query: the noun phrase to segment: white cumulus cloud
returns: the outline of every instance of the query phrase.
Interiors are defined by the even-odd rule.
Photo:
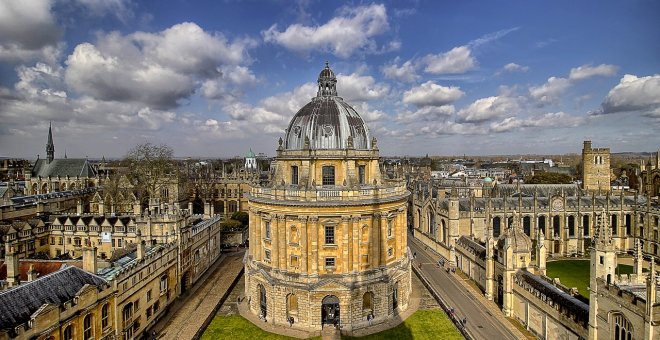
[[[534,86],[529,89],[530,96],[538,102],[542,106],[548,104],[557,102],[559,100],[559,96],[564,93],[565,90],[569,88],[571,84],[569,80],[565,78],[555,77],[550,77],[545,84],[538,86]]]
[[[422,78],[416,72],[415,65],[410,61],[405,62],[399,66],[398,63],[399,61],[398,58],[391,63],[383,66],[381,70],[385,78],[397,80],[402,82],[411,83],[416,81]]]
[[[569,80],[581,80],[596,76],[612,76],[616,74],[618,67],[614,65],[602,64],[595,66],[587,65],[583,65],[576,68],[572,68],[569,75]]]
[[[529,66],[525,66],[514,63],[508,63],[503,67],[503,71],[510,72],[526,72],[529,70]]]
[[[522,119],[515,117],[509,117],[499,122],[494,122],[490,124],[490,131],[495,132],[505,132],[515,130],[520,128],[537,127],[564,127],[577,126],[584,123],[584,118],[573,116],[564,112],[553,112]]]
[[[330,52],[342,58],[347,58],[359,51],[372,52],[377,52],[378,48],[374,38],[386,32],[389,28],[387,12],[385,6],[381,4],[373,4],[368,6],[348,7],[343,7],[336,16],[323,25],[307,26],[300,24],[292,24],[281,32],[276,24],[261,33],[265,41],[281,45],[288,49],[301,53],[307,54],[313,51],[319,51]],[[395,48],[400,45],[395,43],[388,46]]]
[[[520,111],[520,106],[519,99],[517,98],[502,95],[500,96],[494,96],[478,99],[465,108],[461,109],[457,114],[460,121],[467,122],[481,122],[495,118],[514,115]]]
[[[403,102],[407,104],[412,104],[418,107],[431,106],[442,106],[450,104],[462,97],[465,93],[458,87],[453,86],[447,87],[436,84],[432,81],[428,81],[420,85],[412,88],[404,93],[403,98]]]
[[[55,61],[56,57],[59,53],[58,44],[62,34],[62,29],[58,26],[51,10],[53,2],[48,0],[32,0],[10,1],[0,1],[0,60],[13,62],[24,61],[32,59],[47,59],[51,62]]]
[[[457,74],[466,72],[476,67],[477,63],[476,59],[472,56],[470,48],[467,46],[459,46],[461,47],[456,47],[446,53],[434,54],[430,54],[423,58],[423,62],[426,66],[424,71],[433,74]]]
[[[609,91],[602,104],[602,109],[595,113],[608,114],[622,112],[639,111],[650,116],[656,117],[660,117],[660,75],[656,74],[651,76],[639,77],[634,75],[626,74],[621,79],[619,83]]]

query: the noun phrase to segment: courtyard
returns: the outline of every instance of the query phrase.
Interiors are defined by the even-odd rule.
[[[590,293],[588,289],[590,277],[590,262],[588,259],[580,260],[560,260],[547,262],[546,267],[547,271],[546,273],[548,277],[555,278],[559,278],[561,283],[569,288],[576,287],[581,295],[589,299],[589,293]],[[632,265],[618,263],[616,274],[630,274],[634,271]]]

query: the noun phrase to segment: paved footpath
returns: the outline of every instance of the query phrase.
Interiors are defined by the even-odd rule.
[[[209,271],[208,276],[200,279],[197,284],[181,297],[181,301],[171,308],[170,315],[158,323],[154,328],[160,339],[192,340],[210,315],[214,313],[223,296],[227,294],[232,284],[241,273],[243,266],[242,259],[245,251],[225,254]]]

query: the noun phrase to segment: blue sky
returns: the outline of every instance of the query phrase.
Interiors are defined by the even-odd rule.
[[[315,95],[317,75],[327,59],[338,76],[338,93],[361,114],[378,140],[382,155],[430,155],[545,154],[580,152],[582,140],[591,139],[595,147],[609,147],[614,151],[656,151],[660,145],[660,2],[654,1],[404,1],[381,2],[283,1],[0,0],[0,156],[33,158],[44,155],[48,124],[52,121],[57,156],[82,157],[122,157],[131,146],[146,141],[171,145],[177,156],[224,157],[245,154],[249,148],[272,155],[292,115]]]

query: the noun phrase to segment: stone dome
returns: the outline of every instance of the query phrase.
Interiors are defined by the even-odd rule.
[[[513,222],[511,226],[498,238],[497,245],[498,249],[504,249],[508,240],[509,243],[513,249],[513,252],[518,253],[529,253],[532,249],[532,242],[529,236],[524,233],[524,232],[520,227],[518,219],[518,215],[514,211]]]
[[[368,127],[355,109],[345,102],[337,95],[336,84],[337,80],[327,61],[325,67],[319,74],[317,96],[299,110],[292,119],[286,131],[284,148],[288,150],[308,149],[342,149],[351,148],[364,150],[373,147]]]

